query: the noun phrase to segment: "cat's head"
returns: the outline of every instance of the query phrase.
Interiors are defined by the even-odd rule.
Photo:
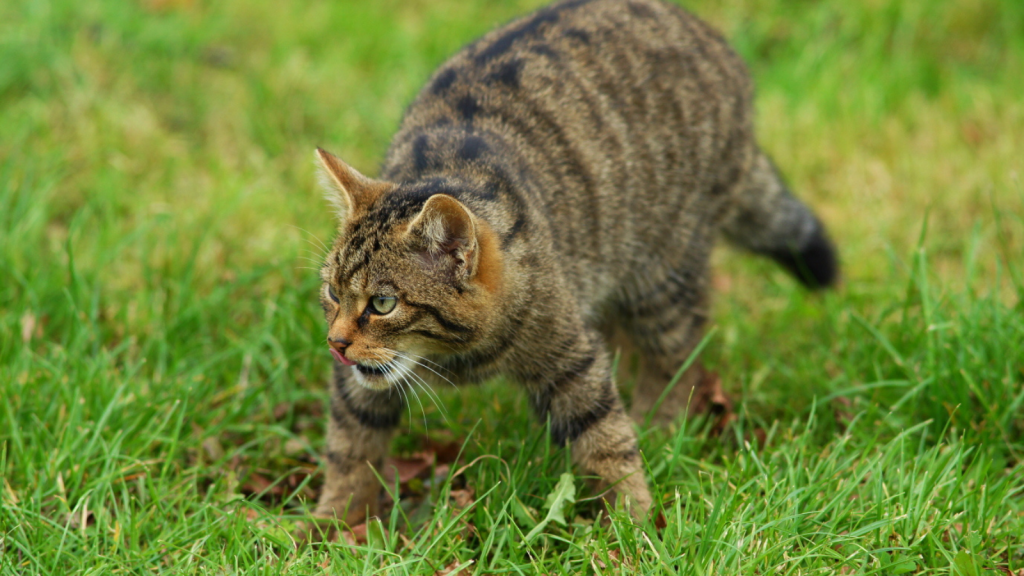
[[[468,350],[485,337],[493,321],[497,299],[502,287],[502,261],[497,239],[489,226],[452,195],[441,193],[425,185],[397,184],[369,179],[323,149],[316,149],[321,180],[339,216],[339,234],[321,270],[322,286],[320,298],[328,326],[328,341],[334,358],[353,369],[356,382],[373,389],[385,389],[405,381],[415,381],[409,370],[416,362],[430,367],[429,358]]]

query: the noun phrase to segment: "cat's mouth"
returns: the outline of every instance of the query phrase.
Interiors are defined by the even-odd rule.
[[[373,390],[382,391],[388,389],[392,386],[392,378],[397,368],[392,363],[384,362],[374,364],[355,362],[352,367],[355,374],[355,380],[359,385]]]
[[[371,377],[385,377],[392,372],[392,368],[389,364],[369,365],[356,362],[354,366],[357,371],[364,376]]]

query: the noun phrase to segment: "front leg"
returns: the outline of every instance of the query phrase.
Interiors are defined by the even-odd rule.
[[[375,391],[355,383],[350,368],[336,363],[331,393],[330,420],[328,427],[326,481],[315,514],[320,518],[341,520],[351,526],[379,513],[380,482],[373,471],[380,471],[388,451],[392,432],[399,422],[403,407],[401,397],[395,390]]]
[[[546,369],[547,377],[536,375],[529,386],[532,406],[542,420],[550,419],[552,440],[560,446],[570,442],[574,461],[583,471],[599,476],[603,484],[612,486],[616,494],[626,498],[633,517],[645,518],[652,502],[643,471],[637,440],[632,421],[626,414],[612,379],[610,359],[597,333],[590,332],[580,336],[572,346],[563,348]]]

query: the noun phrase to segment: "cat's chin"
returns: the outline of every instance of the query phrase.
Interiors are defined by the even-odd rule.
[[[389,371],[376,367],[359,364],[355,364],[351,369],[355,377],[355,381],[360,385],[366,388],[376,391],[382,391],[390,389],[393,385],[390,378],[388,378]]]

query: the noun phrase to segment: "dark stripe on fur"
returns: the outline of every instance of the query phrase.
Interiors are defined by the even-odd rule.
[[[418,174],[422,174],[429,167],[429,162],[426,154],[428,145],[428,140],[426,134],[421,134],[415,139],[413,146],[413,153],[415,170]]]
[[[611,413],[616,404],[617,395],[610,380],[604,383],[601,395],[587,411],[580,414],[565,415],[551,414],[551,434],[553,443],[559,446],[563,446],[568,442],[572,442],[594,425]]]
[[[590,44],[590,34],[583,30],[576,28],[572,28],[565,31],[565,36],[577,39],[582,43],[588,45]]]
[[[478,158],[489,150],[486,142],[478,136],[469,135],[465,137],[462,144],[457,153],[459,157],[465,160],[474,160]]]
[[[383,412],[377,412],[361,409],[353,405],[350,398],[347,393],[343,394],[339,393],[340,400],[345,404],[345,408],[352,414],[361,425],[372,429],[385,430],[391,429],[398,425],[401,415],[401,411]],[[345,413],[333,401],[331,407],[332,418],[338,423],[346,422]]]
[[[480,105],[472,95],[465,95],[456,102],[455,106],[456,110],[463,119],[468,122],[471,122],[476,115],[481,109]]]
[[[523,60],[517,58],[508,61],[500,65],[495,71],[488,75],[487,80],[493,82],[498,82],[507,86],[513,89],[519,89],[519,78],[523,65]]]
[[[596,360],[596,355],[591,354],[575,362],[558,377],[550,383],[548,389],[553,395],[580,376],[583,375],[592,367]]]
[[[411,306],[422,309],[432,316],[438,324],[447,330],[463,334],[472,334],[476,331],[473,328],[466,326],[445,317],[439,309],[429,304],[414,302],[406,300],[405,303]]]
[[[539,32],[544,24],[553,24],[559,20],[560,13],[566,10],[578,7],[589,2],[591,0],[571,0],[538,11],[531,17],[517,27],[505,33],[480,51],[475,57],[475,61],[479,64],[483,64],[507,52],[518,40],[534,36]]]
[[[457,78],[458,74],[455,69],[449,68],[437,76],[431,87],[431,91],[435,94],[439,94],[447,90]]]
[[[450,344],[460,344],[464,342],[465,338],[445,334],[441,334],[425,329],[416,329],[408,331],[409,333],[418,335]]]
[[[515,342],[518,336],[518,331],[524,323],[524,318],[520,315],[512,317],[511,325],[497,338],[492,340],[491,346],[480,348],[468,354],[453,358],[453,363],[465,368],[476,370],[485,368],[503,358]]]

